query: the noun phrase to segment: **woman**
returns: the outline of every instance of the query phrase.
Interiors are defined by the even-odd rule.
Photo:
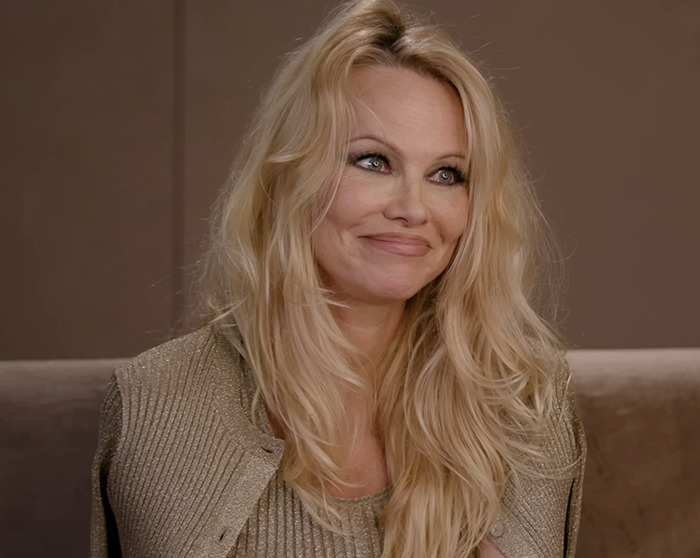
[[[573,556],[578,527],[584,442],[559,341],[531,306],[541,244],[537,235],[538,211],[514,151],[507,122],[483,76],[442,32],[409,16],[390,0],[367,0],[348,4],[290,58],[275,79],[256,116],[220,207],[206,268],[204,293],[212,321],[205,328],[147,352],[114,374],[103,408],[100,441],[94,467],[93,556],[257,556],[514,557]]]

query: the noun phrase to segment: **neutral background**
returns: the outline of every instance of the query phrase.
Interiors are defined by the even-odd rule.
[[[224,179],[249,116],[283,55],[310,35],[334,2],[310,1],[71,0],[67,2],[0,0],[0,105],[3,109],[0,130],[0,316],[0,359],[130,356],[189,327],[187,318],[193,278],[207,228],[208,211]],[[412,3],[429,8],[493,78],[528,145],[532,173],[545,209],[563,245],[568,271],[563,328],[572,347],[700,346],[700,181],[698,177],[700,114],[700,3],[690,0],[590,0],[576,3],[533,0],[528,2],[435,0]]]

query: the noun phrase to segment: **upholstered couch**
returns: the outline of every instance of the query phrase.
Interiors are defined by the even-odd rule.
[[[575,370],[575,384],[589,444],[582,524],[577,555],[584,558],[669,557],[700,558],[700,349],[664,349],[656,350],[575,350],[568,357]],[[118,360],[86,360],[78,361],[29,361],[0,363],[0,557],[79,557],[88,555],[89,521],[89,469],[95,445],[99,407],[107,379]]]

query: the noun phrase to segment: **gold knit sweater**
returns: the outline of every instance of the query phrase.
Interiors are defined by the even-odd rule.
[[[92,473],[93,497],[91,549],[92,557],[176,557],[181,556],[235,558],[239,556],[379,556],[381,552],[381,527],[374,522],[385,502],[388,492],[349,503],[347,519],[354,536],[348,537],[329,532],[313,522],[279,474],[284,442],[273,437],[266,427],[256,429],[248,412],[253,380],[242,357],[214,330],[208,327],[145,352],[115,372],[103,403],[99,440]],[[522,476],[507,486],[499,516],[491,528],[491,539],[507,558],[557,558],[573,556],[580,514],[581,483],[585,453],[585,442],[568,380],[568,370],[557,371],[560,379],[554,414],[548,422],[544,450],[555,464],[575,464],[556,478],[527,478]]]

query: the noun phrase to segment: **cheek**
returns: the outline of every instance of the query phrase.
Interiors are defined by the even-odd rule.
[[[329,272],[339,265],[340,255],[348,252],[351,245],[350,241],[353,222],[351,209],[342,196],[336,196],[323,219],[313,233],[311,238],[316,262],[324,271]]]
[[[451,243],[456,244],[459,239],[466,229],[468,220],[469,205],[466,192],[457,199],[450,200],[450,203],[443,204],[440,219],[442,227],[442,234],[446,243]]]
[[[464,197],[452,200],[451,204],[444,206],[444,211],[441,216],[441,234],[445,248],[441,262],[442,267],[441,272],[447,268],[455,255],[459,241],[466,230],[467,226],[469,211],[469,204],[465,193]]]
[[[336,245],[338,236],[337,233],[337,228],[329,217],[330,216],[326,216],[313,233],[311,238],[315,260],[324,269],[327,265],[327,261],[338,249]]]
[[[368,188],[361,183],[345,178],[341,182],[338,188],[326,214],[317,231],[319,236],[324,233],[347,237],[352,235],[352,231],[357,227],[363,225],[377,210],[377,203],[376,194],[366,192]]]
[[[329,209],[327,216],[332,218],[335,222],[349,222],[358,219],[370,212],[377,202],[377,194],[376,189],[372,189],[371,184],[346,174],[339,185]]]

